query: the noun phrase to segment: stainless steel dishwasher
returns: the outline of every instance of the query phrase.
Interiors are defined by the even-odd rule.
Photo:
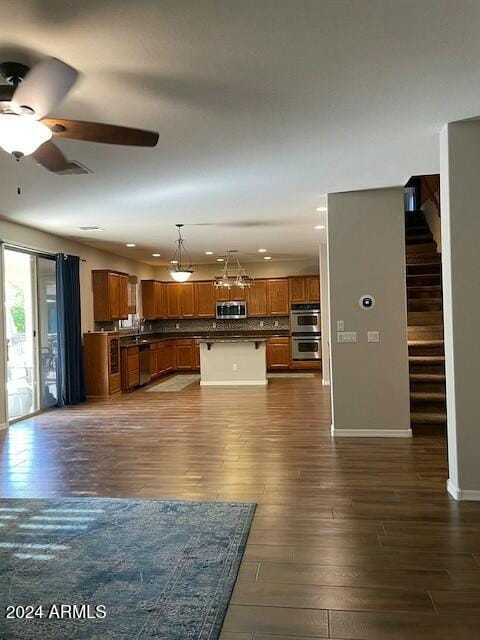
[[[140,385],[143,385],[151,381],[150,368],[150,348],[149,344],[141,344],[139,347],[139,355],[140,377]]]

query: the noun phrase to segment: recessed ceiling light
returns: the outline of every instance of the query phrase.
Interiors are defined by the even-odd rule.
[[[257,250],[259,251],[258,252],[262,253],[266,253],[266,249],[262,248],[261,248]]]
[[[136,244],[134,243],[126,243],[126,245],[124,246],[131,248],[136,246]]]
[[[224,262],[224,258],[217,258],[216,261],[219,262]]]
[[[325,229],[325,225],[320,224],[314,227],[316,230],[320,230]]]
[[[205,251],[205,255],[213,255],[213,252],[211,251]]]
[[[83,231],[102,231],[103,229],[103,228],[96,226],[80,226],[79,229]]]
[[[152,257],[160,257],[161,254],[159,253],[152,253]]]
[[[264,260],[270,260],[272,259],[271,256],[264,256]]]
[[[178,261],[176,260],[171,260],[170,263],[173,264],[178,264]]]
[[[321,212],[325,212],[327,211],[327,207],[325,206],[320,206],[322,207],[318,207],[317,206],[316,211]]]

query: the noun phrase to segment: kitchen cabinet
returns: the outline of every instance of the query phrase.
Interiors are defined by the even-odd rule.
[[[234,300],[230,296],[230,291],[228,288],[224,287],[214,287],[215,291],[215,300],[218,302],[226,302],[232,300],[230,299]]]
[[[175,342],[175,369],[180,370],[190,370],[194,368],[195,357],[194,354],[194,341],[191,339],[177,339]]]
[[[199,344],[195,342],[194,345],[194,368],[196,369],[200,369],[200,346]]]
[[[291,304],[314,303],[320,303],[320,282],[318,274],[311,276],[289,277],[289,290],[290,302]]]
[[[267,353],[267,369],[288,369],[290,366],[290,339],[287,337],[276,337],[268,340],[266,349]]]
[[[278,316],[289,316],[289,284],[287,278],[278,278],[276,279],[269,279],[267,282],[267,315]]]
[[[162,341],[158,343],[158,352],[157,356],[158,360],[158,370],[160,374],[163,374],[173,370],[175,367],[175,352],[174,345],[175,341],[171,340],[166,341]]]
[[[166,285],[161,282],[153,280],[141,280],[142,303],[143,317],[146,319],[160,319],[166,317],[167,313],[165,291]]]
[[[150,367],[150,374],[151,378],[158,376],[160,372],[159,365],[159,360],[158,356],[159,348],[159,344],[160,343],[156,342],[149,345]]]
[[[134,388],[139,385],[140,381],[139,350],[138,346],[132,346],[130,347],[125,347],[121,349],[121,371],[122,391],[127,391]]]
[[[128,318],[128,274],[120,272],[105,270],[92,270],[92,283],[94,310],[94,320],[98,322],[113,321]]]
[[[195,317],[202,318],[215,318],[215,288],[212,280],[203,282],[198,281],[193,283],[194,289],[194,305],[195,309],[194,313]]]
[[[247,293],[247,315],[250,317],[263,317],[267,316],[267,280],[256,280],[254,285],[248,288]]]
[[[180,305],[178,289],[179,285],[178,283],[170,283],[170,282],[166,284],[167,318],[180,318]]]
[[[119,334],[115,332],[90,332],[84,334],[83,349],[85,372],[86,393],[88,397],[107,397],[121,392],[120,342]]]
[[[179,307],[180,317],[184,318],[195,317],[195,307],[194,286],[193,282],[184,283],[178,284]]]

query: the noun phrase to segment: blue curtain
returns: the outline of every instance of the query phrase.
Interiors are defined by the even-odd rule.
[[[79,268],[80,264],[80,257],[61,254],[56,254],[57,313],[58,329],[58,361],[57,376],[58,404],[61,406],[77,404],[86,400],[82,345]]]

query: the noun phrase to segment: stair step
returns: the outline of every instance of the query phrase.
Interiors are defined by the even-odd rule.
[[[408,341],[408,346],[413,348],[418,347],[444,347],[444,339],[413,339]]]
[[[411,255],[436,255],[437,251],[436,243],[432,241],[433,242],[406,245],[406,251],[408,258]]]
[[[442,298],[442,289],[441,285],[416,285],[414,286],[409,286],[407,289],[407,295],[409,299],[418,298]]]
[[[406,267],[407,271],[407,275],[421,274],[423,275],[428,274],[441,273],[441,261],[435,262],[413,263],[407,263]]]
[[[412,245],[429,243],[433,241],[432,233],[419,233],[413,232],[415,233],[406,233],[406,246]]]
[[[423,365],[423,364],[427,365],[432,364],[443,364],[445,361],[445,356],[434,355],[436,356],[409,356],[409,362],[413,364]]]
[[[408,300],[408,311],[441,311],[443,307],[442,298],[438,297],[439,298],[412,298]]]
[[[409,370],[410,374],[418,373],[445,374],[445,355],[409,355]]]
[[[409,377],[411,382],[439,383],[445,383],[446,378],[445,374],[420,373],[411,373]]]
[[[408,340],[433,339],[443,339],[443,325],[434,325],[436,326],[426,325],[422,326],[419,325],[415,326],[408,326]]]
[[[412,311],[408,313],[408,326],[423,326],[427,325],[432,326],[443,326],[443,316],[442,312],[438,311]]]
[[[416,391],[410,393],[411,402],[420,403],[445,403],[446,399],[446,395],[444,392],[422,391]]]
[[[441,286],[442,281],[442,277],[440,273],[434,273],[432,274],[411,274],[406,276],[407,288],[419,286]]]
[[[434,412],[431,411],[427,412],[416,411],[411,413],[411,424],[435,424],[442,425],[446,424],[447,416],[446,411],[442,411]]]
[[[438,261],[438,263],[441,263],[441,256],[436,251],[435,254],[430,253],[425,255],[413,254],[407,255],[407,264],[409,265],[430,263]]]
[[[445,394],[445,374],[421,373],[410,373],[409,379],[410,385],[410,392],[436,392]]]

